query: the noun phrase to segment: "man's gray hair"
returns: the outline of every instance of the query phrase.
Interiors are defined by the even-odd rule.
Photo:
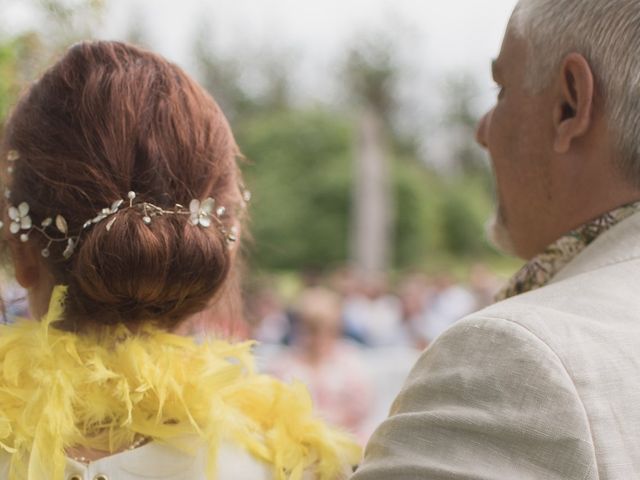
[[[580,53],[588,60],[595,77],[596,87],[604,99],[610,130],[618,146],[622,171],[631,176],[636,185],[640,185],[640,0],[519,0],[510,25],[514,33],[525,39],[529,46],[527,71],[529,88],[539,92],[550,83],[565,56],[572,52]]]

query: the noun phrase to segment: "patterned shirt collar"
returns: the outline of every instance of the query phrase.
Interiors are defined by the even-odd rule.
[[[532,259],[513,276],[506,285],[495,297],[497,302],[544,286],[563,268],[597,238],[612,227],[633,214],[640,211],[640,201],[616,209],[597,218],[566,234],[550,245],[541,253]]]

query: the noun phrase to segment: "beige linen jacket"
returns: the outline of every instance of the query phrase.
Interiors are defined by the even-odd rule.
[[[548,286],[493,305],[458,322],[421,355],[393,406],[389,418],[376,430],[367,447],[363,464],[351,480],[527,480],[531,479],[578,480],[640,480],[640,214],[635,214],[599,237],[557,275]]]

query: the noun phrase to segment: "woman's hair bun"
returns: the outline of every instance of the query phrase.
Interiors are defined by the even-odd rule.
[[[224,234],[217,228],[204,228],[191,224],[188,216],[176,215],[156,216],[150,224],[143,222],[141,214],[135,210],[127,209],[118,213],[107,232],[104,221],[92,227],[82,239],[82,247],[73,255],[69,273],[69,294],[66,307],[68,316],[104,324],[127,323],[133,324],[151,320],[164,323],[169,329],[186,317],[204,309],[224,282],[231,264],[230,254]]]
[[[227,247],[223,231],[191,224],[188,215],[162,215],[145,224],[136,208],[122,209],[108,232],[104,221],[83,230],[83,224],[106,206],[134,191],[143,201],[167,209],[210,197],[227,208],[224,215],[225,229],[241,224],[243,209],[240,174],[237,163],[238,149],[228,124],[216,102],[179,67],[154,54],[123,43],[98,41],[76,44],[29,89],[16,106],[6,126],[3,148],[18,151],[20,159],[12,166],[10,203],[27,202],[35,226],[48,217],[64,216],[70,232],[83,232],[72,256],[66,261],[54,245],[47,260],[56,282],[69,284],[64,320],[79,330],[84,322],[134,324],[151,319],[171,328],[209,304],[220,293],[225,292],[225,307],[236,313],[239,302],[238,275],[229,274],[237,255]],[[48,239],[35,233],[28,238],[46,248]]]

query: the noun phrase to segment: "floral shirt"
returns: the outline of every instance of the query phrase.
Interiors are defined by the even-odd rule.
[[[496,301],[504,300],[513,296],[545,286],[554,276],[599,236],[623,220],[640,210],[640,201],[616,209],[597,218],[566,234],[550,245],[541,253],[532,259],[513,276],[506,285],[496,296]]]

